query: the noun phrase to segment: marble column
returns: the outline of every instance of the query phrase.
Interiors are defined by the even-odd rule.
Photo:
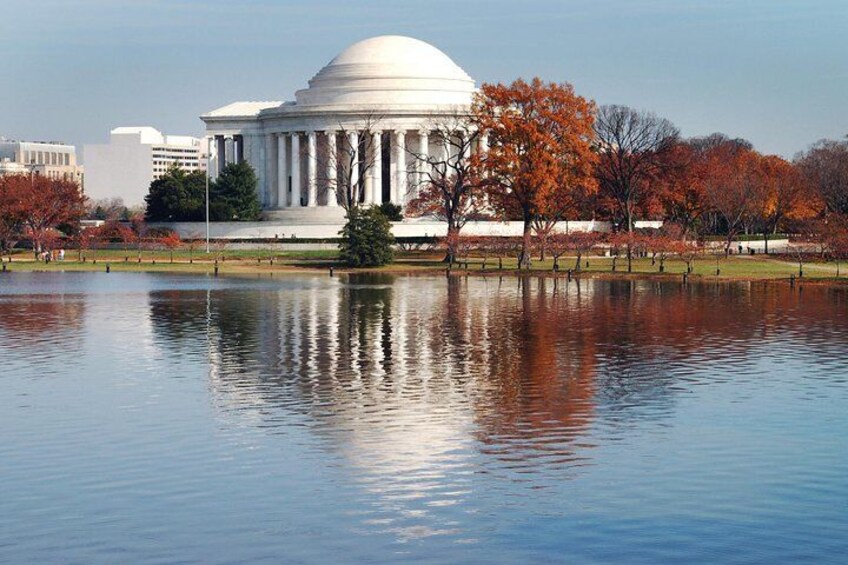
[[[369,152],[371,144],[367,137],[367,131],[364,143],[363,165],[365,170],[363,193],[364,193],[363,203],[367,205],[374,204],[375,202],[374,198],[373,183],[374,179],[373,174],[373,156],[369,156]]]
[[[347,153],[348,156],[352,156],[347,164],[351,169],[349,172],[350,186],[345,188],[353,200],[358,203],[360,193],[358,189],[359,181],[359,160],[358,156],[359,144],[359,139],[358,132],[353,131],[348,133],[348,142],[349,150]]]
[[[291,134],[291,182],[292,186],[291,195],[290,207],[302,207],[301,194],[301,169],[300,134],[295,132]]]
[[[224,135],[215,136],[216,144],[216,165],[217,173],[220,174],[223,169],[225,165],[226,155],[226,143]]]
[[[371,169],[373,180],[372,184],[373,194],[372,201],[378,204],[383,203],[382,180],[382,131],[377,131],[372,133],[372,143],[373,159]]]
[[[337,155],[336,130],[326,131],[327,145],[327,166],[326,170],[327,196],[327,206],[332,207],[338,206],[338,200],[336,191],[339,186],[338,181]]]
[[[289,174],[288,169],[287,134],[280,134],[277,136],[278,142],[277,151],[278,165],[277,170],[278,174],[277,185],[277,208],[284,208],[288,206],[288,178]]]
[[[317,151],[316,132],[309,130],[307,142],[307,176],[308,198],[308,206],[313,207],[317,206]]]
[[[419,133],[419,151],[420,159],[418,165],[419,169],[418,174],[418,179],[417,188],[419,192],[423,189],[424,185],[428,182],[431,171],[429,160],[429,132],[425,130]]]
[[[407,179],[406,159],[405,134],[403,130],[395,131],[396,141],[396,159],[397,165],[395,194],[394,203],[402,206],[405,202]]]
[[[224,145],[225,149],[224,154],[224,161],[225,165],[230,164],[234,162],[234,140],[232,135],[228,135],[224,137]]]
[[[234,162],[238,164],[244,162],[245,146],[245,140],[243,135],[234,135]]]

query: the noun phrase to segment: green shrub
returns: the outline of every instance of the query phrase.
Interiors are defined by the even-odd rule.
[[[339,245],[340,253],[340,259],[347,265],[353,267],[370,267],[381,266],[392,262],[394,238],[391,233],[391,226],[388,219],[378,207],[373,206],[365,209],[355,208],[348,213],[347,221],[340,234],[342,239]]]
[[[379,209],[386,217],[390,221],[403,221],[403,207],[399,205],[387,201],[379,205]]]

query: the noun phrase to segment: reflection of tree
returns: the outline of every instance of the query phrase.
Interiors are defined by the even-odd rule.
[[[0,316],[0,333],[14,334],[17,342],[20,338],[33,339],[27,346],[36,346],[45,341],[50,347],[58,347],[72,349],[76,347],[79,335],[82,330],[85,311],[85,299],[84,295],[58,294],[56,295],[28,295],[24,297],[13,295],[0,297],[0,310],[5,311]],[[4,301],[13,304],[13,310],[3,306]]]
[[[592,418],[594,389],[595,363],[591,344],[582,343],[582,335],[573,329],[582,325],[583,310],[576,296],[577,286],[553,289],[554,282],[543,279],[522,278],[508,282],[510,288],[495,291],[492,301],[497,317],[491,321],[489,338],[492,345],[485,378],[481,384],[482,395],[477,404],[478,439],[486,446],[484,450],[516,465],[536,466],[546,464],[560,465],[574,459],[575,450],[573,442],[584,433]]]

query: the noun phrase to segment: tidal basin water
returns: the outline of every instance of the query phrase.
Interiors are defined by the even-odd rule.
[[[844,562],[848,553],[848,289],[739,283],[697,284],[615,281],[564,282],[534,278],[352,277],[215,278],[140,274],[10,274],[0,278],[0,562],[21,563],[325,563],[371,561],[464,562],[786,562]]]

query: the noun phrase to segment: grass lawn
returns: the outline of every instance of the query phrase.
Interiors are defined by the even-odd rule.
[[[299,251],[243,250],[214,251],[208,255],[201,250],[192,252],[181,250],[173,254],[173,262],[168,251],[142,251],[140,255],[136,250],[88,250],[83,253],[85,261],[80,261],[76,251],[68,252],[64,261],[54,261],[48,264],[35,261],[31,252],[16,252],[9,264],[9,256],[3,257],[5,267],[12,271],[102,271],[108,265],[113,272],[164,272],[213,273],[216,262],[221,274],[238,274],[326,270],[332,267],[341,271],[346,270],[337,263],[337,250]],[[798,276],[798,263],[786,257],[766,257],[760,256],[721,256],[717,264],[714,256],[700,257],[694,263],[693,277],[754,280],[765,279],[787,279],[792,275]],[[640,277],[649,276],[672,277],[681,276],[686,270],[685,262],[677,259],[666,260],[664,275],[648,258],[634,259],[632,273],[628,273],[626,259],[618,259],[616,272],[612,272],[612,258],[591,256],[583,261],[583,276],[603,276]],[[395,263],[374,270],[393,273],[445,271],[446,267],[437,253],[411,252],[398,254]],[[836,263],[804,262],[804,279],[836,279]],[[515,273],[517,264],[516,259],[504,259],[503,270],[499,272],[497,259],[488,258],[486,273]],[[540,261],[536,259],[530,271],[538,274],[552,272],[552,260]],[[468,273],[482,272],[482,258],[471,258],[468,262]],[[564,276],[566,269],[574,269],[575,258],[560,258],[560,274]],[[455,272],[465,272],[464,261],[453,267]],[[720,269],[720,275],[716,278],[716,266]],[[848,271],[844,264],[841,271]]]

